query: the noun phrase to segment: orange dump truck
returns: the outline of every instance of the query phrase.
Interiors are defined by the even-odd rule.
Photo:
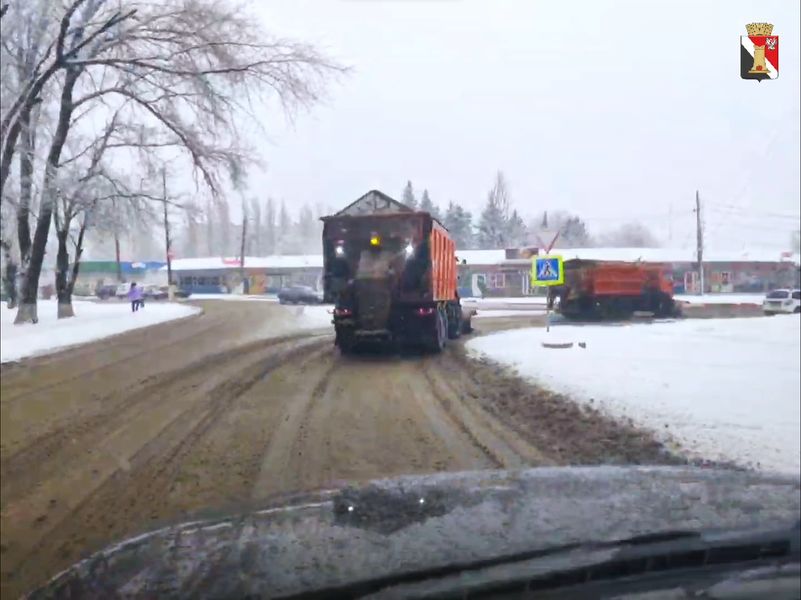
[[[334,321],[337,345],[343,353],[348,353],[361,342],[372,341],[395,343],[423,344],[436,352],[442,350],[448,338],[455,338],[469,328],[469,316],[463,317],[457,290],[457,265],[454,243],[445,228],[427,212],[417,212],[377,191],[372,191],[335,215],[323,217],[324,294],[326,301],[334,303]]]
[[[559,312],[568,318],[629,318],[637,311],[650,313],[658,317],[676,316],[678,312],[673,296],[672,282],[663,266],[654,264],[583,260],[576,259],[565,261],[565,283],[557,292],[560,300]]]

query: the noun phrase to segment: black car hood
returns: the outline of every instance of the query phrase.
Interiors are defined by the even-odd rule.
[[[244,515],[182,524],[153,531],[105,549],[65,571],[30,597],[201,597],[284,596],[397,574],[490,559],[501,555],[542,550],[573,543],[606,542],[666,532],[793,526],[801,513],[799,479],[737,471],[667,467],[568,467],[507,471],[487,471],[416,476],[370,482],[365,485],[304,495]]]

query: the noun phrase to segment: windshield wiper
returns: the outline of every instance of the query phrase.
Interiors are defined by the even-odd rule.
[[[616,541],[568,544],[541,550],[520,552],[493,558],[390,575],[283,598],[357,598],[392,591],[392,597],[414,597],[417,590],[427,598],[448,597],[468,598],[489,593],[506,593],[557,590],[566,586],[616,580],[620,578],[690,569],[716,568],[754,563],[799,562],[801,542],[801,520],[792,527],[764,530],[702,532],[681,530],[642,535]]]

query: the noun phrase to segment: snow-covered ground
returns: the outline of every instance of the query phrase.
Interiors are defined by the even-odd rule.
[[[300,305],[298,306],[283,306],[282,308],[289,313],[289,322],[294,328],[303,329],[319,329],[330,328],[333,333],[332,318],[332,306],[319,305],[315,306],[307,305]]]
[[[192,294],[187,300],[212,300],[235,301],[255,301],[278,302],[277,296],[273,295],[252,295],[230,294]]]
[[[769,318],[692,320],[648,324],[596,325],[556,325],[547,333],[541,328],[510,331],[479,338],[468,343],[469,350],[513,367],[522,375],[581,402],[589,402],[616,417],[627,417],[656,432],[666,441],[677,442],[683,450],[693,456],[797,475],[801,472],[801,321],[798,315],[781,315]],[[546,349],[540,344],[544,341],[574,341],[573,349]],[[586,342],[586,349],[578,347],[577,342]]]
[[[677,301],[686,302],[692,304],[750,304],[761,305],[765,297],[765,294],[706,294],[702,296],[696,295],[675,295],[674,298]]]
[[[482,306],[497,304],[517,304],[528,305],[532,304],[537,305],[545,305],[548,299],[544,296],[526,296],[524,297],[490,297],[486,298],[470,297],[462,298],[462,302]]]
[[[488,310],[481,308],[473,318],[488,318],[511,317],[543,317],[545,313],[543,310],[536,310],[514,309],[509,310],[497,309],[490,309]]]
[[[74,301],[75,318],[57,320],[57,306],[55,300],[39,300],[38,305],[38,324],[13,325],[17,310],[9,310],[3,302],[0,306],[0,362],[7,362],[30,356],[50,353],[68,346],[89,342],[131,330],[189,316],[199,312],[199,308],[183,304],[150,302],[140,311],[132,313],[129,303],[101,303],[82,301]]]

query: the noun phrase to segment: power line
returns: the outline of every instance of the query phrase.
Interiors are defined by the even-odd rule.
[[[751,216],[757,218],[775,218],[782,219],[801,220],[801,215],[795,214],[750,211],[744,208],[727,205],[722,205],[711,203],[710,202],[711,208],[721,213],[724,213],[728,216]],[[724,206],[727,210],[720,208]]]

